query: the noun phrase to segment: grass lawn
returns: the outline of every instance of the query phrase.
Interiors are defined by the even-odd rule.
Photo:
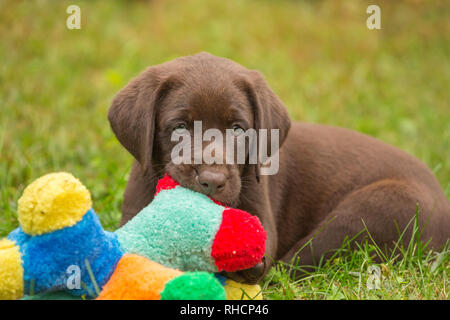
[[[382,30],[367,30],[366,25],[366,7],[374,1],[236,1],[178,0],[130,1],[77,1],[82,17],[81,30],[67,30],[65,9],[76,1],[0,1],[0,236],[4,236],[17,226],[17,200],[26,185],[39,176],[52,171],[65,170],[80,178],[92,192],[95,208],[108,231],[118,227],[122,197],[132,159],[113,136],[106,118],[108,107],[115,93],[146,66],[163,62],[179,56],[205,51],[230,58],[250,68],[260,69],[272,87],[285,103],[293,119],[341,126],[364,132],[411,153],[423,161],[434,171],[447,195],[450,196],[450,60],[449,23],[450,5],[448,1],[375,1],[381,8]],[[382,264],[375,264],[373,258],[379,254],[376,244],[370,243],[350,253],[344,243],[340,255],[297,283],[288,277],[286,265],[277,265],[263,282],[266,298],[274,299],[449,299],[449,250],[439,254],[425,252],[419,242],[402,249],[407,257],[395,263],[390,257],[384,257]],[[369,290],[366,284],[375,278],[367,271],[380,272],[380,288]]]

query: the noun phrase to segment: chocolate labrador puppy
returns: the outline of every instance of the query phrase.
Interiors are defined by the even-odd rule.
[[[417,208],[423,241],[431,240],[429,248],[440,249],[450,237],[450,204],[438,182],[426,165],[402,151],[366,135],[342,128],[315,124],[291,122],[284,105],[269,87],[259,72],[248,69],[230,60],[205,53],[183,57],[147,69],[129,83],[113,100],[108,116],[112,129],[120,142],[135,158],[124,196],[122,225],[152,201],[157,180],[167,173],[184,186],[206,194],[227,205],[245,210],[259,217],[267,232],[266,256],[271,258],[251,269],[227,275],[238,281],[253,283],[261,278],[275,259],[292,263],[294,257],[299,259],[301,265],[312,266],[341,246],[345,238],[357,235],[355,241],[363,239],[368,232],[380,247],[393,248],[402,231],[406,230],[403,240],[408,242],[412,232],[412,222]],[[176,143],[170,140],[173,132],[192,134],[195,120],[202,121],[202,132],[213,127],[225,133],[227,129],[239,135],[249,129],[279,129],[279,172],[273,175],[260,175],[261,164],[199,163],[173,164],[171,152]]]

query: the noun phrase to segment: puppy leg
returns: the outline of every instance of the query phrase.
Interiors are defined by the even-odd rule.
[[[120,225],[121,227],[130,220],[153,200],[154,194],[156,190],[156,185],[158,180],[162,175],[158,176],[154,175],[149,178],[144,175],[138,162],[134,160],[131,170],[129,179],[125,190],[122,208],[122,217]]]
[[[435,242],[434,245],[443,245],[442,240],[449,237],[449,231],[445,231],[443,225],[449,225],[449,215],[443,214],[442,210],[448,210],[448,205],[435,206],[436,201],[417,185],[408,181],[396,180],[382,180],[359,189],[346,196],[319,226],[307,236],[299,241],[281,260],[287,263],[295,263],[297,258],[302,269],[308,270],[307,266],[315,266],[323,256],[326,259],[330,258],[335,250],[341,247],[346,236],[350,238],[363,231],[354,241],[360,241],[367,238],[366,226],[372,238],[381,249],[393,248],[395,243],[399,238],[399,231],[403,232],[409,223],[415,216],[417,203],[419,207],[419,223],[421,230],[426,225],[423,235],[424,241],[431,234],[442,234]],[[411,223],[403,237],[403,243],[408,244],[412,234],[413,223]],[[435,213],[434,209],[441,211]]]

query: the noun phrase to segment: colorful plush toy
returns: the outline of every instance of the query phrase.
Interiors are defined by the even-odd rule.
[[[212,272],[241,270],[252,266],[261,261],[265,248],[265,232],[257,218],[243,211],[225,207],[205,196],[180,186],[167,175],[159,181],[154,200],[128,223],[114,233],[104,231],[92,207],[90,193],[79,180],[67,173],[53,173],[40,178],[27,187],[19,201],[19,217],[20,227],[10,233],[7,239],[0,241],[0,299],[17,299],[28,293],[67,291],[76,296],[96,297],[101,299],[222,299],[239,295],[243,288],[228,280],[224,289]],[[68,270],[77,271],[80,276],[81,288],[67,288]],[[253,297],[260,298],[258,287],[252,287]]]

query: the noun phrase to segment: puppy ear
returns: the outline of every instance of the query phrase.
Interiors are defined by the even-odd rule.
[[[254,127],[258,134],[258,143],[260,143],[260,129],[266,129],[267,133],[266,148],[268,157],[272,156],[271,152],[278,152],[278,149],[272,149],[271,145],[272,137],[271,129],[278,129],[279,137],[279,142],[278,147],[281,147],[287,135],[291,125],[291,123],[288,112],[284,105],[274,92],[270,88],[263,77],[258,71],[250,70],[245,76],[238,81],[238,86],[244,90],[253,108],[254,118]],[[255,169],[256,177],[259,182],[260,164],[268,159],[259,159]]]
[[[135,158],[140,164],[145,175],[151,166],[154,136],[155,134],[155,123],[156,111],[159,104],[175,84],[175,77],[167,76],[163,76],[161,71],[156,67],[150,67],[135,78],[124,88],[117,94],[113,100],[108,113],[108,118],[113,131],[119,141]]]

